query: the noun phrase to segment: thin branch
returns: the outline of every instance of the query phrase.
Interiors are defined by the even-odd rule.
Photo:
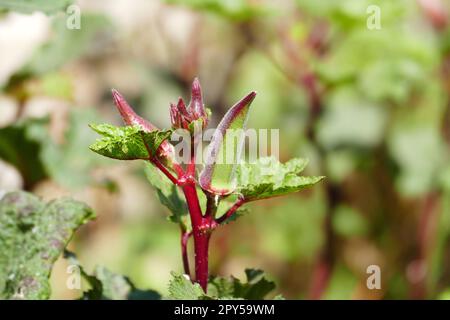
[[[246,200],[243,198],[239,198],[227,212],[216,220],[217,224],[221,224],[227,220],[234,215],[237,210],[244,204],[246,203]]]
[[[181,242],[182,256],[184,271],[185,274],[189,275],[190,278],[191,276],[189,262],[187,250],[188,241],[190,237],[192,234],[192,232],[187,232],[182,226],[181,231]]]
[[[178,184],[178,179],[174,177],[170,171],[155,157],[154,157],[149,160],[152,163],[162,172],[170,179],[172,183],[177,184]]]
[[[145,146],[149,156],[149,161],[152,163],[170,179],[174,184],[178,184],[178,179],[174,177],[166,167],[161,163],[157,157],[153,156],[151,156],[152,154],[152,152],[147,143],[144,143]]]

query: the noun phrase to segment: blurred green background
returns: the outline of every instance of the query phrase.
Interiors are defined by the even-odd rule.
[[[167,213],[145,178],[143,163],[105,160],[87,149],[95,137],[86,124],[93,122],[122,123],[112,103],[110,88],[117,88],[142,115],[161,127],[170,127],[168,105],[180,96],[188,98],[190,82],[197,75],[201,80],[206,104],[213,110],[213,126],[236,100],[251,90],[258,91],[248,127],[280,129],[280,157],[282,161],[296,156],[309,158],[308,174],[327,175],[326,181],[301,193],[249,205],[252,212],[214,233],[210,250],[212,274],[243,276],[244,267],[262,268],[278,285],[276,292],[290,299],[423,299],[450,298],[450,2],[446,0],[285,0],[281,1],[247,0],[137,0],[131,1],[72,0],[0,1],[0,194],[22,188],[48,199],[69,195],[93,206],[99,218],[81,229],[69,247],[90,271],[97,263],[128,276],[140,287],[166,292],[171,270],[182,272],[178,227],[166,221]],[[58,261],[52,276],[54,298],[65,299],[78,297],[79,293],[65,288],[67,262]],[[381,267],[381,290],[368,290],[366,284],[368,265]],[[65,10],[73,2],[81,12],[80,30],[66,27],[76,9]]]

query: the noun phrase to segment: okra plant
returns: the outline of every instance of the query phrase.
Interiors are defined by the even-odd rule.
[[[170,220],[178,224],[181,231],[181,253],[185,274],[191,276],[187,246],[189,239],[193,237],[195,258],[195,280],[206,293],[208,281],[208,250],[212,233],[219,227],[235,219],[240,214],[243,205],[255,201],[292,193],[319,182],[324,177],[318,176],[299,176],[307,164],[305,159],[296,158],[282,164],[274,157],[263,157],[253,161],[245,161],[242,150],[245,139],[246,125],[251,105],[257,93],[252,91],[230,108],[215,129],[204,153],[202,148],[207,132],[203,133],[210,121],[211,112],[205,106],[199,81],[195,79],[192,85],[190,104],[186,105],[183,99],[179,98],[177,104],[170,104],[170,117],[172,128],[163,131],[137,114],[118,91],[112,90],[114,102],[125,124],[122,128],[107,124],[91,125],[92,129],[102,136],[89,148],[95,152],[104,156],[120,160],[143,160],[147,162],[147,174],[150,181],[157,190],[160,201],[172,212]]]

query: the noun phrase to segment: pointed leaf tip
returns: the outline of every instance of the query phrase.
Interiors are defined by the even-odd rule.
[[[152,124],[135,113],[131,106],[127,102],[123,96],[115,89],[111,89],[112,94],[113,96],[114,102],[125,124],[131,126],[137,125],[142,127],[146,131],[152,131],[157,130],[157,127]]]
[[[237,109],[241,109],[247,105],[251,104],[254,99],[256,96],[256,91],[252,91],[243,98],[232,107],[232,108],[236,107]]]
[[[242,118],[239,116],[243,116],[243,120],[246,120],[248,109],[252,102],[256,96],[256,92],[252,91],[230,108],[222,119],[217,128],[224,136],[226,129],[232,129],[233,123],[237,121],[237,119]],[[245,126],[245,122],[243,125]]]

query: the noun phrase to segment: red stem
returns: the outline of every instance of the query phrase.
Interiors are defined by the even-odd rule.
[[[198,198],[195,181],[187,181],[182,187],[188,206],[192,225],[194,242],[195,264],[196,283],[197,281],[206,293],[207,289],[208,271],[208,251],[210,235],[210,223],[209,219],[203,218],[201,209]]]
[[[194,238],[195,268],[195,278],[206,293],[208,280],[208,250],[209,246],[210,232],[215,224],[210,217],[203,218],[196,188],[196,182],[194,177],[195,173],[195,156],[193,156],[188,166],[186,174],[179,179],[175,178],[165,166],[155,157],[149,160],[159,169],[176,185],[181,185],[189,210],[193,232],[187,233],[183,231],[181,240],[182,250],[182,256],[185,273],[190,275],[190,271],[187,253],[187,242],[190,235],[192,234]]]

